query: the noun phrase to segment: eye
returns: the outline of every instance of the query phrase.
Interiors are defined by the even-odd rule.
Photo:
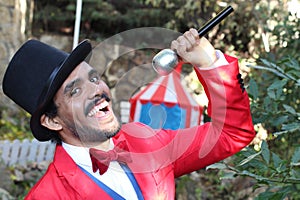
[[[99,81],[99,77],[97,76],[93,77],[89,80],[92,82],[98,82]]]
[[[70,95],[71,96],[73,96],[79,93],[80,92],[80,88],[75,88],[71,90]]]

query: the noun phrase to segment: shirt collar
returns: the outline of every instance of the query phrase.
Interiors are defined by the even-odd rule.
[[[70,156],[74,161],[76,164],[88,166],[92,167],[92,163],[90,158],[89,149],[88,147],[75,146],[75,145],[68,144],[64,142],[62,142],[62,146],[65,150]],[[114,140],[110,139],[109,149],[113,149],[114,145],[113,141]]]

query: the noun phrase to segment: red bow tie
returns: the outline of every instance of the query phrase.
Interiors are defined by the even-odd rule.
[[[110,150],[106,152],[101,150],[98,150],[94,148],[90,148],[89,152],[90,154],[91,160],[92,162],[93,172],[96,172],[98,168],[99,170],[100,175],[104,174],[107,170],[111,161],[117,161],[125,164],[131,162],[132,162],[126,141],[121,141],[115,145],[114,149]]]

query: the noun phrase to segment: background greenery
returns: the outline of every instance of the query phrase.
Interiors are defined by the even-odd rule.
[[[164,27],[178,31],[183,32],[192,27],[198,28],[224,7],[229,4],[235,8],[235,12],[206,36],[215,46],[224,52],[238,56],[245,76],[247,90],[250,97],[253,119],[257,132],[257,136],[249,147],[232,157],[198,172],[198,176],[188,175],[177,180],[177,199],[246,199],[252,197],[259,199],[300,199],[300,142],[300,97],[299,34],[299,13],[288,12],[288,1],[274,0],[234,0],[230,1],[188,0],[92,0],[83,0],[83,8],[81,24],[81,38],[88,38],[99,41],[122,31],[139,27],[151,26]],[[46,33],[73,34],[74,15],[76,6],[76,0],[58,0],[54,1],[38,0],[35,4],[32,28],[29,32],[36,36]],[[2,108],[0,122],[0,139],[10,139],[32,137],[28,125],[28,114],[22,112],[17,115],[12,115],[9,108]],[[242,182],[249,183],[243,188],[236,187]],[[28,184],[23,184],[25,189],[24,195],[28,189]],[[188,69],[183,73],[190,73]]]

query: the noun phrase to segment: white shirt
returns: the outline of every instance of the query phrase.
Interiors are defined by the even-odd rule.
[[[110,188],[123,197],[123,198],[132,200],[136,200],[138,199],[135,191],[128,177],[117,161],[112,161],[109,166],[108,170],[102,175],[100,175],[98,170],[94,173],[92,169],[92,164],[89,153],[89,148],[84,147],[80,147],[68,144],[63,142],[62,145],[66,152],[70,155],[74,162],[103,183]],[[112,140],[111,139],[109,149],[113,149],[114,145]]]

